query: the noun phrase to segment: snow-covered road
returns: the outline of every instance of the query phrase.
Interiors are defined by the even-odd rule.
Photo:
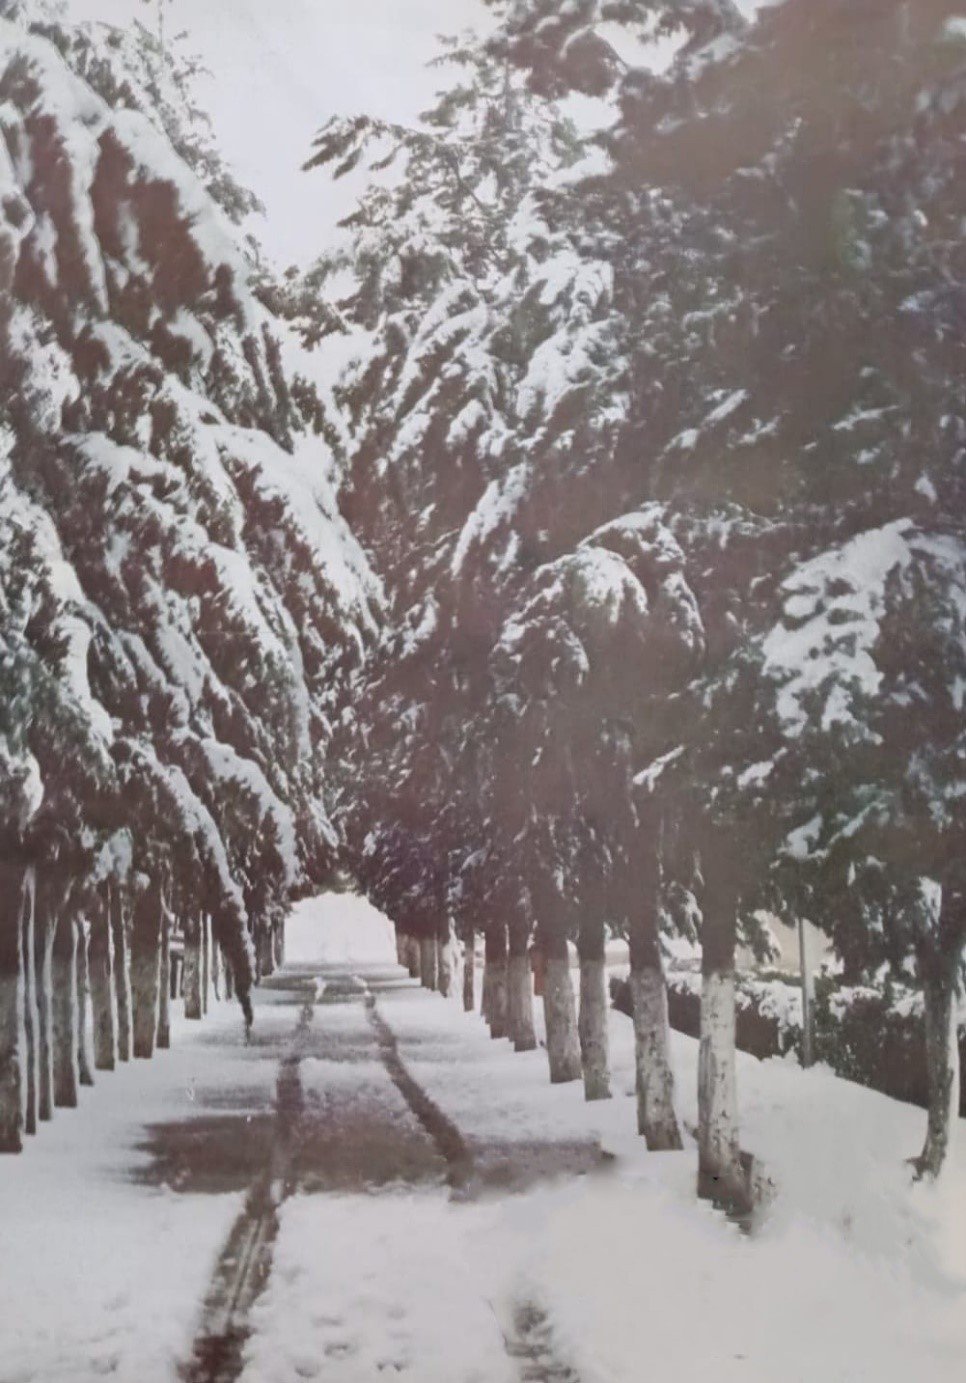
[[[254,1038],[246,1046],[240,1016],[225,1005],[204,1025],[176,1024],[173,1050],[100,1081],[81,1107],[45,1127],[24,1157],[0,1163],[0,1378],[3,1383],[89,1383],[106,1376],[146,1383],[164,1380],[366,1383],[393,1376],[415,1383],[509,1383],[543,1378],[565,1383],[637,1383],[656,1364],[663,1383],[768,1383],[812,1380],[953,1383],[966,1355],[964,1288],[938,1250],[964,1176],[960,1157],[951,1202],[911,1193],[900,1160],[921,1134],[921,1113],[816,1071],[804,1075],[788,1063],[741,1061],[745,1143],[764,1155],[781,1188],[769,1220],[751,1240],[694,1198],[694,1152],[649,1155],[634,1134],[631,1023],[613,1014],[614,1100],[588,1107],[578,1086],[550,1087],[544,1052],[515,1054],[451,1002],[417,988],[394,964],[386,921],[353,898],[302,904],[289,931],[289,966],[258,993]],[[692,1119],[694,1043],[674,1036],[682,1115]]]

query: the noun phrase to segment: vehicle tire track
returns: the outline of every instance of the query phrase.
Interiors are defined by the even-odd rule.
[[[276,1124],[269,1167],[255,1180],[216,1264],[203,1305],[201,1326],[193,1342],[191,1359],[178,1370],[183,1383],[234,1383],[244,1368],[244,1348],[251,1334],[250,1311],[268,1282],[279,1228],[279,1206],[295,1191],[297,1183],[296,1158],[304,1103],[300,1072],[306,1037],[314,1016],[315,988],[303,1003],[290,1050],[280,1064],[276,1090]]]
[[[473,1178],[474,1170],[472,1155],[459,1129],[442,1111],[412,1076],[400,1057],[396,1035],[379,1012],[375,997],[371,992],[367,992],[364,999],[367,1015],[375,1033],[383,1063],[390,1078],[417,1119],[431,1138],[447,1166],[447,1182],[454,1191],[466,1192]]]

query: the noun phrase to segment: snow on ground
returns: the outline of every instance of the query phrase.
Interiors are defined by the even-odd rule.
[[[372,1196],[300,1197],[285,1203],[273,1277],[255,1313],[256,1330],[241,1383],[291,1383],[291,1379],[319,1377],[345,1383],[373,1383],[380,1378],[403,1376],[415,1383],[513,1383],[518,1377],[505,1352],[501,1326],[492,1302],[500,1283],[478,1245],[498,1234],[502,1213],[496,1205],[456,1206],[437,1188]]]
[[[924,1132],[924,1112],[842,1080],[821,1067],[805,1073],[791,1062],[738,1055],[743,1145],[758,1155],[778,1187],[770,1212],[751,1239],[695,1198],[696,1157],[692,1143],[684,1154],[648,1154],[635,1133],[632,1027],[623,1014],[611,1013],[614,1101],[587,1106],[579,1086],[549,1087],[544,1053],[514,1054],[506,1042],[492,1043],[480,1021],[437,997],[411,990],[385,1010],[410,1071],[471,1139],[579,1138],[593,1132],[617,1159],[614,1175],[563,1181],[504,1203],[517,1241],[512,1255],[500,1251],[501,1226],[492,1226],[489,1252],[515,1267],[548,1306],[584,1378],[631,1380],[639,1377],[641,1349],[659,1360],[668,1380],[753,1379],[901,1380],[915,1375],[944,1383],[960,1377],[966,1348],[966,1139],[961,1138],[947,1185],[940,1191],[912,1186],[904,1159],[918,1151]],[[696,1041],[672,1034],[681,1117],[693,1127],[696,1117]]]
[[[153,1156],[144,1146],[149,1128],[198,1116],[209,1091],[245,1084],[255,1106],[274,1088],[275,1062],[260,1061],[242,1044],[243,1021],[237,1006],[225,1003],[201,1025],[173,1017],[172,1050],[97,1076],[94,1090],[82,1090],[79,1110],[58,1110],[20,1157],[0,1161],[0,1219],[3,1249],[0,1257],[0,1378],[7,1383],[83,1383],[108,1376],[145,1383],[168,1383],[189,1348],[199,1307],[214,1258],[240,1206],[241,1191],[218,1195],[194,1194],[152,1184]]]
[[[814,1383],[954,1382],[966,1356],[966,1147],[960,1145],[944,1192],[912,1189],[903,1162],[922,1142],[924,1113],[815,1069],[805,1074],[790,1062],[738,1058],[743,1144],[761,1158],[778,1187],[772,1208],[751,1237],[694,1197],[695,1153],[649,1154],[635,1132],[632,1029],[624,1015],[611,1013],[614,1100],[586,1106],[580,1085],[550,1087],[543,1051],[516,1055],[456,1002],[426,993],[395,969],[388,922],[359,899],[330,895],[299,905],[289,927],[288,952],[302,966],[355,964],[369,978],[408,1070],[462,1132],[480,1169],[499,1158],[526,1171],[517,1181],[487,1180],[469,1199],[449,1194],[444,1163],[385,1072],[363,1005],[357,999],[316,1005],[300,1064],[301,1098],[309,1118],[301,1190],[282,1205],[275,1260],[266,1291],[254,1308],[243,1383],[285,1383],[301,1377],[368,1383],[388,1374],[421,1383],[507,1383],[520,1376],[506,1349],[524,1308],[547,1313],[557,1360],[572,1363],[583,1383],[637,1383],[653,1360],[663,1383]],[[105,1375],[161,1383],[187,1355],[211,1268],[241,1203],[246,1157],[258,1161],[258,1119],[270,1111],[281,1052],[298,1010],[277,990],[259,991],[253,1043],[245,1046],[236,1009],[222,1005],[204,1025],[176,1022],[173,1050],[100,1079],[77,1111],[60,1111],[21,1158],[0,1162],[0,1220],[6,1252],[0,1258],[0,1375],[5,1383],[86,1382]],[[237,1147],[243,1176],[201,1188],[176,1183],[148,1146],[153,1125],[176,1131],[231,1119],[220,1149]],[[694,1123],[696,1043],[675,1033],[673,1047],[681,1115]],[[586,1156],[598,1142],[613,1158],[596,1171]]]

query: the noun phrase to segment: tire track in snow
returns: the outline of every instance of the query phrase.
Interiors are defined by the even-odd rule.
[[[382,1058],[389,1076],[446,1161],[449,1170],[447,1180],[452,1189],[470,1195],[474,1174],[472,1155],[460,1131],[410,1074],[400,1056],[396,1035],[378,1010],[375,996],[363,980],[358,980],[364,986],[366,1011],[377,1037]],[[534,1301],[530,1299],[514,1304],[510,1333],[503,1331],[505,1349],[509,1357],[517,1364],[521,1383],[581,1383],[579,1373],[560,1356],[549,1314]]]
[[[304,1103],[300,1072],[305,1039],[314,1016],[317,987],[314,983],[302,1006],[290,1050],[281,1061],[276,1088],[276,1126],[269,1167],[255,1180],[215,1267],[203,1307],[201,1327],[194,1340],[191,1360],[178,1370],[183,1383],[234,1383],[244,1369],[244,1350],[251,1333],[249,1318],[251,1309],[268,1282],[279,1226],[278,1208],[296,1189],[295,1157]]]
[[[471,1183],[474,1171],[472,1155],[460,1131],[412,1076],[405,1066],[399,1053],[396,1035],[380,1013],[374,995],[366,984],[364,1001],[368,1018],[376,1036],[383,1063],[390,1078],[414,1115],[431,1138],[447,1165],[447,1182],[454,1191],[465,1192]]]

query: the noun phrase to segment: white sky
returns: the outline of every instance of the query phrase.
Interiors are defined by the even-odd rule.
[[[213,74],[201,94],[213,121],[219,145],[242,179],[264,202],[270,216],[256,229],[268,248],[282,263],[310,261],[331,237],[332,224],[352,206],[351,178],[334,188],[324,171],[300,172],[318,127],[333,113],[367,113],[402,122],[414,119],[430,102],[443,74],[425,69],[436,50],[435,35],[460,30],[486,17],[481,0],[173,0],[169,7],[169,31],[188,30],[194,47]],[[137,0],[68,0],[70,10],[78,17],[125,24],[135,18],[151,23],[154,11]]]
[[[267,207],[268,217],[253,229],[280,264],[310,262],[331,239],[333,226],[351,207],[364,173],[334,186],[323,170],[302,174],[315,132],[331,114],[367,113],[401,122],[411,121],[428,105],[444,74],[425,68],[436,51],[435,36],[487,21],[483,0],[171,0],[167,22],[172,33],[185,29],[213,75],[201,93],[224,155]],[[67,0],[75,17],[125,24],[136,17],[153,25],[156,7],[139,0]],[[763,0],[738,0],[743,9],[754,10]]]

